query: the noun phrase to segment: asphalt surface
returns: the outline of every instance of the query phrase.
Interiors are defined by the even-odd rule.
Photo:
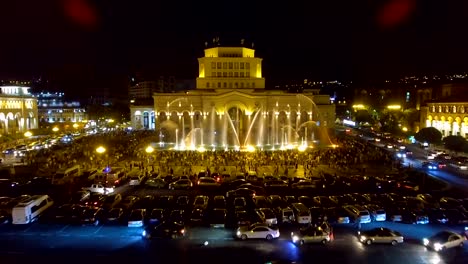
[[[188,228],[186,237],[178,240],[147,240],[141,237],[142,228],[129,228],[125,226],[105,225],[98,226],[60,225],[35,223],[27,226],[0,226],[0,255],[1,263],[25,263],[32,259],[36,261],[43,259],[54,263],[65,260],[74,263],[82,262],[93,263],[113,261],[119,263],[129,260],[147,263],[198,263],[202,262],[231,263],[245,262],[250,263],[265,263],[272,261],[307,263],[319,259],[335,263],[465,263],[468,258],[468,245],[461,249],[450,249],[442,253],[433,252],[425,249],[420,242],[424,237],[428,237],[441,230],[451,230],[459,233],[463,230],[463,226],[414,225],[386,222],[378,223],[362,224],[362,230],[378,227],[387,227],[401,232],[405,237],[405,244],[396,246],[386,245],[377,245],[365,246],[358,242],[356,236],[357,229],[352,225],[335,225],[335,241],[327,245],[314,245],[297,247],[290,240],[290,231],[297,231],[297,227],[286,227],[280,228],[281,235],[279,239],[269,242],[263,240],[239,241],[233,238],[234,231],[225,229],[213,229],[200,227]],[[209,242],[205,247],[205,241]]]

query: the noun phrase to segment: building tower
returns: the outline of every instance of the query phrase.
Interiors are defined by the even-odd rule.
[[[251,89],[265,89],[265,80],[262,76],[262,58],[255,58],[255,50],[243,47],[212,47],[204,50],[204,57],[198,59],[199,65],[199,75],[196,81],[196,89],[242,89],[246,88]]]

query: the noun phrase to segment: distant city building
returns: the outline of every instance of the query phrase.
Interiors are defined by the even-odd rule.
[[[69,123],[82,122],[87,120],[87,113],[85,108],[81,106],[80,102],[76,101],[66,101],[64,97],[64,93],[56,93],[42,92],[35,95],[37,99],[40,126],[47,126],[52,123]]]
[[[129,90],[129,99],[141,99],[152,98],[154,92],[172,92],[189,89],[193,89],[194,85],[190,81],[184,80],[178,80],[173,76],[161,76],[158,78],[146,78],[140,76],[136,77],[132,77],[130,81]]]
[[[420,118],[421,127],[433,127],[437,129],[442,133],[443,137],[451,135],[458,135],[468,139],[468,83],[452,83],[441,85],[437,92],[437,99],[429,102],[424,106],[421,107]]]
[[[243,47],[221,47],[205,48],[205,56],[198,59],[199,65],[199,72],[196,82],[196,89],[182,92],[157,92],[153,94],[154,104],[153,109],[139,109],[131,106],[131,118],[133,127],[137,129],[155,129],[159,131],[159,138],[167,142],[173,142],[177,146],[240,146],[252,145],[259,146],[268,145],[272,146],[281,145],[301,144],[301,141],[313,141],[320,131],[334,127],[335,115],[335,105],[331,103],[329,95],[320,95],[318,90],[305,90],[301,93],[289,93],[285,91],[265,89],[265,80],[262,76],[261,58],[255,57],[254,49]]]
[[[14,85],[4,85],[0,87],[1,92],[0,95],[0,134],[13,134],[26,132],[28,130],[38,128],[38,116],[37,99],[33,97],[29,91],[30,87]]]

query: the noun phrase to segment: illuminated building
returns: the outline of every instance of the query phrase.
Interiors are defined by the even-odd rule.
[[[451,135],[457,135],[468,138],[468,84],[465,82],[455,82],[451,83],[446,83],[441,85],[437,92],[438,99],[426,102],[426,105],[421,107],[420,116],[420,121],[421,127],[433,127],[437,129],[441,132],[443,137]]]
[[[422,127],[433,127],[437,129],[441,132],[443,137],[451,135],[458,135],[463,137],[468,138],[468,100],[465,100],[461,102],[453,101],[447,101],[431,102],[427,103],[427,106],[421,107],[421,115],[420,115]]]
[[[38,123],[37,119],[38,115],[37,103],[37,99],[32,96],[29,91],[29,87],[18,86],[14,85],[5,85],[0,87],[1,91],[0,98],[0,133],[5,134],[13,134],[26,132],[28,130],[38,128]]]
[[[252,145],[258,146],[295,145],[316,140],[318,136],[318,130],[325,131],[334,127],[335,117],[335,105],[331,103],[329,95],[321,95],[318,90],[305,90],[301,93],[290,93],[280,90],[265,90],[265,80],[262,76],[261,58],[257,58],[253,49],[244,47],[221,47],[205,48],[205,56],[198,59],[199,65],[199,73],[196,82],[196,89],[182,92],[164,93],[158,92],[154,93],[154,107],[152,111],[131,107],[131,116],[133,127],[137,129],[158,129],[160,139],[166,142],[173,142],[176,146],[241,147]]]
[[[37,99],[38,103],[39,122],[41,126],[47,126],[51,123],[72,123],[85,121],[88,119],[86,109],[80,105],[80,102],[74,101],[67,102],[64,98],[64,93],[56,93],[42,92],[35,95]]]

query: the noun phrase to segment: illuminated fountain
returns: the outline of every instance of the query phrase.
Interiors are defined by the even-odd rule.
[[[210,107],[203,108],[195,107],[186,98],[180,98],[171,102],[167,103],[167,115],[161,114],[160,127],[166,133],[163,137],[166,143],[173,144],[174,148],[179,150],[220,149],[228,150],[230,149],[250,151],[257,149],[273,150],[300,149],[304,150],[315,145],[333,145],[328,134],[326,124],[320,124],[322,118],[317,106],[311,98],[303,95],[294,95],[298,104],[281,104],[277,102],[267,108],[261,103],[256,103],[254,108],[249,108],[241,103],[232,102],[228,105],[217,105],[213,102]],[[183,102],[187,103],[181,108]]]

